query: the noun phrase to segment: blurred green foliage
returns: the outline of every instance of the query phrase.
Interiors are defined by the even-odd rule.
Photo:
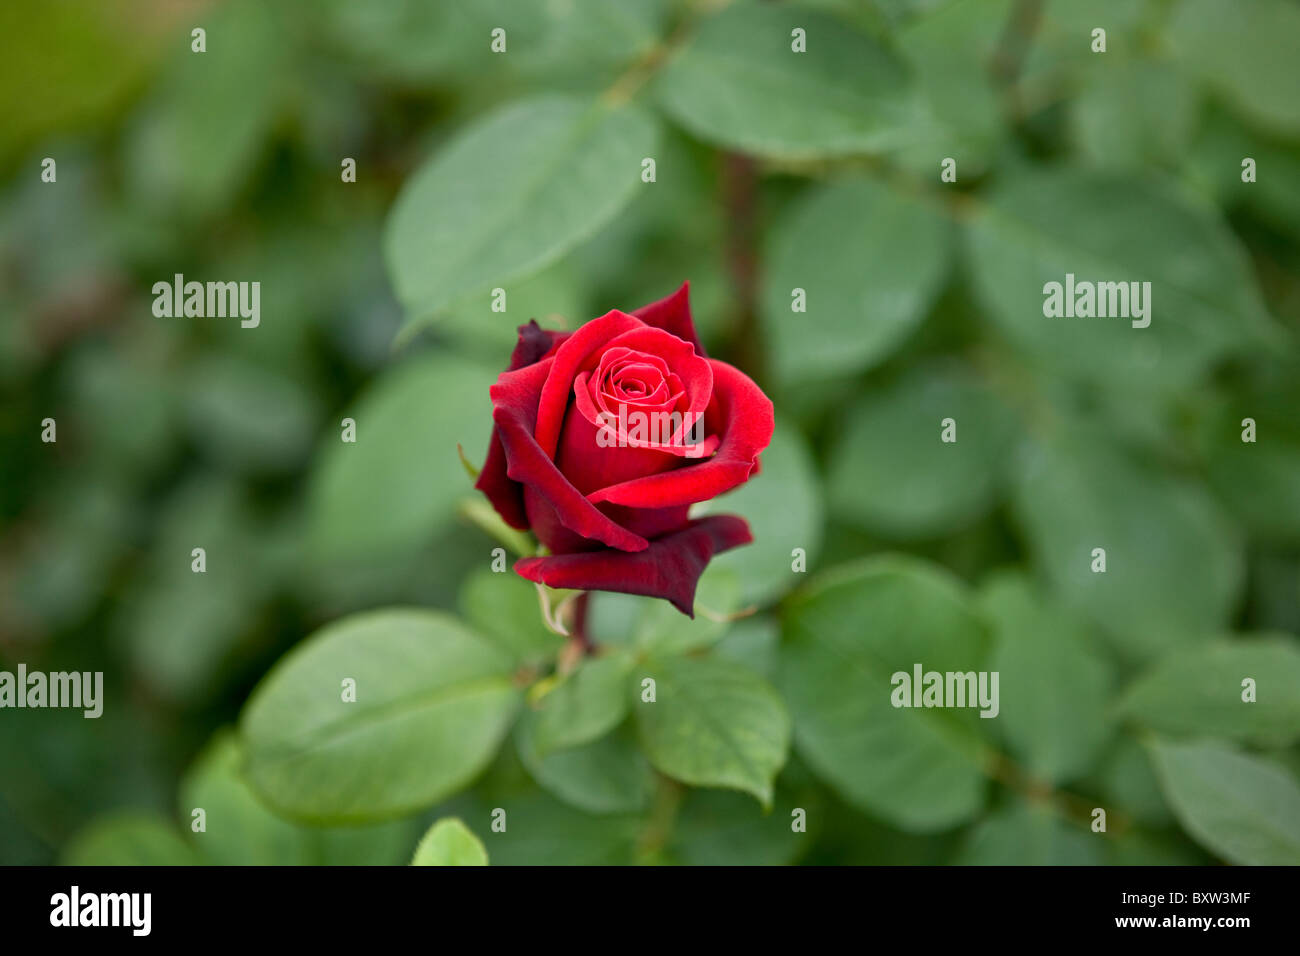
[[[0,710],[0,863],[470,863],[605,863],[1300,863],[1300,187],[1300,8],[1287,0],[807,0],[476,0],[144,2],[64,0],[3,6],[0,111],[0,667],[105,672],[105,712]],[[649,600],[597,594],[588,621],[602,653],[568,674],[562,639],[542,628],[532,585],[488,568],[496,541],[460,502],[471,494],[455,445],[480,462],[491,421],[487,390],[525,320],[568,326],[665,295],[685,280],[709,351],[744,367],[774,399],[779,426],[758,479],[700,510],[745,514],[757,543],[717,560],[701,582],[694,622]],[[1067,273],[1153,283],[1153,324],[1042,317],[1041,287]],[[1002,713],[891,708],[888,677],[918,662],[937,670],[998,670]],[[150,288],[174,276],[262,283],[262,323],[154,317]],[[359,678],[358,705],[341,721],[330,704],[343,676]],[[660,686],[652,710],[639,697],[646,675]],[[1258,703],[1239,702],[1244,676],[1257,680]],[[1092,807],[1108,810],[1106,834],[1090,831]],[[957,444],[938,441],[945,417],[957,421]],[[206,548],[207,573],[190,572],[193,547]],[[57,419],[57,444],[39,441],[45,417]],[[357,444],[339,442],[345,417],[356,420]],[[192,28],[206,29],[206,53],[190,52]]]

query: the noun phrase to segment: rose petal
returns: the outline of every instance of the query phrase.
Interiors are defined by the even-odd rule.
[[[508,477],[508,463],[498,430],[494,427],[491,437],[487,457],[474,486],[485,495],[506,524],[518,530],[528,530],[529,524],[523,501],[523,487]]]
[[[689,303],[689,282],[684,282],[677,291],[664,298],[637,309],[633,314],[647,324],[664,330],[690,343],[700,357],[705,357],[706,353],[700,342],[694,326]]]
[[[524,504],[522,486],[510,479],[507,473],[508,464],[500,437],[495,427],[491,436],[487,457],[474,487],[483,492],[498,513],[509,526],[519,530],[528,530],[529,524]],[[567,339],[570,333],[541,329],[535,319],[517,328],[518,337],[507,371],[513,371],[536,363]]]
[[[589,370],[588,361],[593,368],[597,358],[612,339],[625,332],[646,326],[638,319],[616,310],[590,321],[571,334],[554,353],[550,374],[543,387],[536,409],[536,442],[548,458],[555,455],[559,437],[574,381],[579,371]]]
[[[507,371],[512,371],[535,363],[543,358],[565,341],[572,333],[561,331],[541,329],[534,318],[528,324],[517,327],[518,337]]]
[[[588,495],[589,500],[597,504],[608,502],[633,507],[668,507],[708,500],[745,482],[756,469],[759,455],[770,442],[774,427],[774,413],[772,403],[753,381],[729,364],[710,359],[713,377],[713,400],[705,417],[706,432],[719,434],[720,442],[713,457],[686,467],[615,484]]]
[[[621,347],[661,354],[682,384],[688,399],[686,406],[678,410],[684,413],[683,423],[693,422],[705,415],[713,397],[713,371],[709,361],[697,355],[689,343],[663,330],[646,327],[625,333],[610,342],[611,347]],[[675,431],[670,444],[682,444],[682,435],[689,427]]]
[[[634,554],[608,550],[527,558],[516,563],[515,571],[525,578],[555,588],[612,591],[667,599],[684,614],[693,617],[694,596],[698,580],[714,555],[753,541],[747,523],[741,518],[731,515],[716,515],[694,521],[682,529],[652,541],[647,549]]]
[[[503,373],[490,391],[494,409],[494,418],[507,462],[507,474],[510,479],[528,486],[551,504],[563,526],[579,535],[625,551],[640,551],[647,547],[647,540],[627,530],[598,510],[560,471],[535,438],[539,397],[558,358],[558,354],[533,365],[511,372]]]
[[[582,537],[562,524],[554,507],[533,488],[524,487],[524,504],[530,529],[552,554],[559,554],[594,551],[608,549],[599,541]],[[689,521],[689,506],[654,509],[625,508],[617,505],[600,505],[599,510],[629,532],[649,540],[681,529]]]
[[[610,346],[603,351],[597,366],[598,370],[596,377],[600,378],[630,366],[642,365],[655,367],[663,376],[669,374],[670,369],[662,356],[651,352],[637,351],[624,346]]]
[[[718,446],[717,436],[711,435],[690,445],[683,440],[683,433],[703,430],[702,423],[679,411],[675,401],[656,408],[622,403],[617,411],[593,402],[585,373],[580,373],[574,387],[574,403],[568,411],[556,460],[561,470],[585,493],[678,466],[681,462],[662,461],[656,455],[669,455],[677,458],[698,459],[712,455]],[[631,454],[639,450],[652,451],[654,455]]]
[[[556,458],[557,466],[576,488],[584,494],[634,478],[681,466],[683,459],[669,450],[662,450],[643,442],[631,443],[617,432],[617,422],[602,423],[599,411],[590,398],[585,373],[580,373],[574,387],[575,399],[567,414]]]

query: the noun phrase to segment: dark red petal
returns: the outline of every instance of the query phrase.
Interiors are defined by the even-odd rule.
[[[692,344],[698,354],[703,358],[706,354],[700,342],[694,326],[689,303],[689,282],[684,282],[677,291],[666,297],[636,310],[633,314],[647,324],[664,330]]]
[[[524,505],[522,486],[510,479],[507,473],[507,461],[498,431],[494,426],[491,437],[487,457],[474,487],[484,493],[504,521],[510,526],[519,530],[528,530],[529,524]],[[528,324],[518,327],[518,339],[506,371],[513,371],[536,363],[566,340],[570,333],[543,329],[533,319]]]
[[[615,310],[588,322],[579,328],[562,343],[553,356],[550,374],[541,391],[539,400],[535,406],[535,441],[548,458],[555,455],[559,437],[570,398],[573,384],[579,371],[592,369],[609,341],[624,332],[644,327],[644,323],[634,317]]]
[[[630,480],[604,488],[587,496],[594,503],[612,503],[635,507],[666,507],[708,500],[745,482],[756,470],[759,455],[770,442],[774,427],[774,413],[772,403],[753,381],[732,366],[717,360],[708,360],[713,372],[713,402],[705,419],[706,433],[720,435],[720,443],[713,457],[679,469]]]
[[[575,399],[567,414],[556,459],[557,467],[583,495],[634,478],[682,466],[684,449],[677,454],[641,443],[620,443],[616,422],[606,424],[600,419],[599,413],[587,392],[585,374],[581,372],[575,386]]]
[[[518,338],[507,371],[513,371],[536,363],[565,341],[572,333],[559,331],[541,329],[534,318],[526,325],[518,327]]]
[[[660,356],[666,361],[668,367],[683,383],[689,398],[689,410],[703,416],[713,392],[713,373],[709,360],[700,357],[689,343],[666,331],[647,327],[620,334],[608,344],[611,348],[618,347]]]
[[[528,530],[529,523],[524,506],[522,486],[509,478],[507,472],[508,464],[498,431],[494,426],[486,460],[474,487],[483,492],[500,516],[510,527],[520,530]]]
[[[610,550],[527,558],[516,563],[515,570],[525,578],[555,588],[612,591],[667,599],[684,614],[693,617],[694,596],[698,579],[714,555],[753,541],[745,519],[730,515],[716,515],[693,521],[679,531],[654,540],[647,549],[634,554]]]
[[[559,354],[537,363],[502,375],[490,390],[494,411],[494,418],[507,462],[507,475],[512,480],[529,486],[551,505],[564,526],[579,535],[625,551],[640,551],[647,547],[647,540],[627,530],[598,510],[561,474],[556,465],[534,437],[537,421],[539,397]]]
[[[599,541],[583,537],[566,528],[561,522],[554,507],[533,488],[524,487],[524,503],[531,530],[552,555],[602,550],[607,547]],[[615,505],[601,505],[599,510],[629,532],[650,540],[681,529],[689,520],[689,506],[660,509],[645,509],[627,508]]]
[[[583,537],[568,528],[561,522],[557,511],[553,505],[535,489],[525,486],[523,496],[526,515],[532,532],[540,543],[551,553],[564,553],[595,550],[605,547],[601,542]],[[634,533],[645,535],[637,529],[623,525]],[[607,512],[617,506],[603,506],[602,512]],[[627,512],[632,509],[620,509]]]

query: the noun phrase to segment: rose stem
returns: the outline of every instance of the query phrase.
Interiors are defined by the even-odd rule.
[[[757,341],[758,251],[757,247],[759,174],[757,164],[748,156],[730,152],[723,155],[720,180],[721,198],[726,214],[726,263],[736,303],[731,338],[734,357],[741,366],[761,375],[764,354]]]
[[[566,599],[562,606],[564,616],[569,619],[567,628],[568,640],[560,650],[557,659],[557,673],[562,676],[568,675],[576,668],[583,657],[594,652],[594,646],[586,632],[587,607],[589,592],[583,591]]]
[[[591,654],[594,650],[594,645],[587,632],[587,615],[590,592],[583,591],[574,599],[572,609],[572,623],[570,629],[571,634],[570,641],[584,654]]]

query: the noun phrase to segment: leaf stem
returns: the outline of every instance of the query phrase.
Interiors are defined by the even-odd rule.
[[[1016,792],[1028,802],[1048,807],[1063,818],[1086,827],[1091,827],[1094,802],[1082,796],[1056,788],[1050,783],[1032,775],[1003,753],[992,751],[983,769],[990,778]],[[1132,827],[1132,821],[1122,813],[1108,811],[1105,835],[1112,838],[1121,835]]]
[[[666,62],[679,46],[684,43],[695,24],[703,13],[720,9],[732,1],[723,0],[719,2],[694,2],[683,18],[665,39],[655,44],[633,62],[601,95],[601,99],[608,107],[617,107],[629,102]]]
[[[681,784],[661,774],[655,774],[656,788],[645,830],[641,834],[638,846],[640,861],[644,863],[663,863],[661,855],[671,836],[678,812],[686,791]]]

